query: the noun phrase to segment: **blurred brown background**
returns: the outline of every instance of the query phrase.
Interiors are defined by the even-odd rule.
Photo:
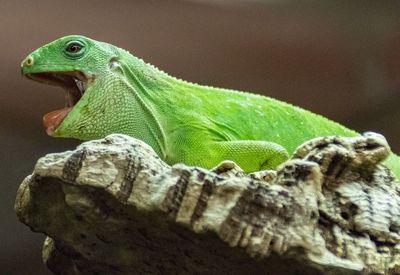
[[[77,141],[50,138],[46,136],[41,124],[41,117],[47,112],[63,106],[63,91],[24,79],[19,74],[19,65],[23,58],[36,48],[63,35],[72,34],[81,34],[117,45],[176,76],[191,81],[211,85],[263,93],[301,106],[322,114],[360,131],[372,130],[383,133],[389,140],[394,151],[400,153],[399,127],[400,109],[400,1],[311,1],[270,0],[258,1],[208,1],[204,0],[180,1],[176,0],[98,1],[91,0],[81,1],[10,1],[0,0],[0,35],[1,39],[0,56],[0,134],[1,154],[0,167],[2,180],[0,186],[0,274],[50,274],[41,262],[41,244],[44,236],[33,233],[18,221],[12,208],[17,188],[22,179],[31,172],[37,158],[47,153],[66,150],[77,145]]]

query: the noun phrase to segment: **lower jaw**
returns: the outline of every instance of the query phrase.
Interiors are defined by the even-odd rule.
[[[43,124],[45,128],[47,134],[51,136],[53,135],[55,131],[69,113],[71,111],[72,107],[64,107],[64,108],[50,112],[44,115],[43,118]]]

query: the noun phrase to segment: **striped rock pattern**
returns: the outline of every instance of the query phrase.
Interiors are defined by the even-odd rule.
[[[362,136],[351,138],[330,137],[314,139],[300,146],[292,158],[273,171],[262,171],[247,175],[234,163],[227,160],[211,171],[179,164],[171,167],[163,162],[147,144],[124,135],[112,135],[100,140],[85,142],[75,150],[48,155],[38,160],[33,173],[24,180],[18,191],[15,208],[20,220],[33,230],[47,234],[43,252],[44,261],[55,274],[315,274],[395,274],[400,272],[400,186],[389,170],[379,164],[391,152],[385,139],[378,134],[367,133]]]

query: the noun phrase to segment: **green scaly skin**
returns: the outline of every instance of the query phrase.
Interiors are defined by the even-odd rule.
[[[61,81],[55,81],[54,76],[61,75],[67,72],[79,72],[86,77],[87,87],[82,96],[58,127],[50,134],[55,137],[68,137],[85,140],[102,138],[112,133],[122,133],[145,141],[169,164],[182,163],[210,168],[215,166],[223,160],[232,160],[239,164],[246,172],[274,168],[288,158],[300,144],[315,137],[336,135],[347,136],[354,136],[358,133],[330,120],[300,108],[268,97],[242,92],[199,85],[174,78],[118,47],[77,35],[61,38],[39,48],[30,54],[22,63],[22,74],[30,78],[41,82],[63,86],[67,91],[72,89]],[[400,179],[400,158],[392,153],[386,163]],[[53,78],[48,76],[53,73]]]

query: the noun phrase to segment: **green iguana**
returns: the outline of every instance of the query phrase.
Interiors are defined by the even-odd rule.
[[[249,93],[200,85],[184,81],[171,76],[120,48],[79,35],[74,35],[61,38],[39,48],[30,54],[22,63],[22,74],[33,80],[62,87],[66,92],[66,107],[46,114],[43,119],[47,134],[56,137],[69,137],[85,140],[101,138],[112,133],[123,133],[142,140],[150,145],[167,164],[182,163],[210,168],[215,166],[223,160],[232,160],[239,164],[246,172],[274,168],[288,158],[300,144],[315,137],[335,135],[354,136],[358,133],[328,119],[287,103],[263,96]],[[400,179],[400,158],[392,153],[385,163]]]

